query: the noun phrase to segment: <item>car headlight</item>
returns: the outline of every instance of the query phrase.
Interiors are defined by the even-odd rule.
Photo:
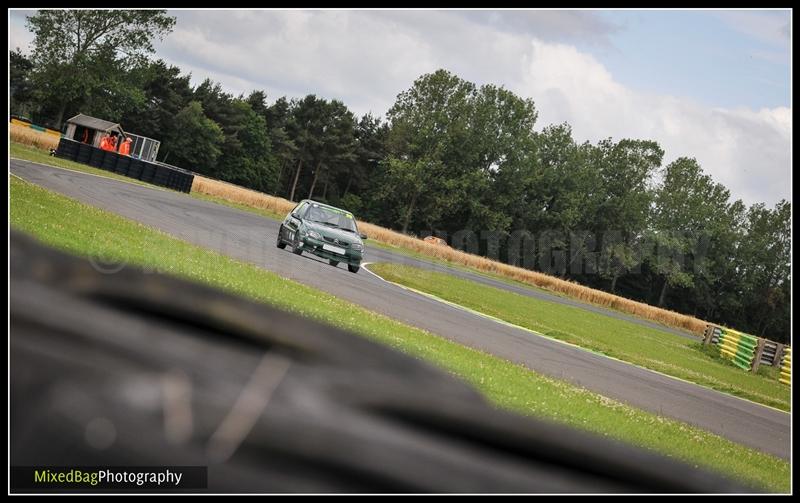
[[[359,243],[353,243],[351,246],[352,249],[356,251],[362,251],[363,249],[363,245]]]
[[[308,231],[308,236],[313,239],[320,240],[322,239],[320,234],[318,232],[311,230]]]

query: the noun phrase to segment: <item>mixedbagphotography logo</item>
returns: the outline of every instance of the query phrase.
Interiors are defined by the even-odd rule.
[[[154,489],[158,491],[176,489],[207,489],[207,466],[129,467],[96,467],[12,467],[11,488],[17,492],[36,492],[36,490],[63,489],[92,491],[98,489],[120,489],[137,490]]]

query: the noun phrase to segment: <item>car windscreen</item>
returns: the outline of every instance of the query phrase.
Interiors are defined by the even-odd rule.
[[[305,216],[307,220],[329,226],[343,229],[357,234],[355,220],[352,215],[341,210],[335,209],[314,204],[310,204],[307,209]]]

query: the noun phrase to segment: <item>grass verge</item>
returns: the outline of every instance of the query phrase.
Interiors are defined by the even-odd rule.
[[[494,404],[520,413],[549,419],[663,453],[696,466],[700,465],[773,492],[788,492],[790,487],[790,467],[788,462],[740,445],[700,429],[636,409],[563,382],[539,375],[521,366],[463,346],[364,309],[317,290],[285,279],[273,273],[170,237],[155,230],[59,195],[13,177],[10,181],[10,222],[14,228],[31,234],[49,245],[80,255],[127,262],[199,282],[341,327],[430,362],[467,381],[478,389]]]
[[[549,337],[561,340],[631,363],[705,386],[787,411],[790,407],[790,391],[788,387],[764,375],[745,372],[720,358],[712,358],[702,350],[702,344],[682,337],[578,308],[537,299],[445,274],[404,265],[379,263],[370,265],[370,270],[387,280],[431,294],[451,302],[535,331]]]

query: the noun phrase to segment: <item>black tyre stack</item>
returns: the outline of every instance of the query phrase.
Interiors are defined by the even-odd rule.
[[[154,179],[157,167],[155,164],[147,162],[142,161],[142,172],[139,179],[146,182],[155,184]]]
[[[60,142],[56,150],[56,155],[60,157],[71,159],[77,158],[79,145],[75,142]]]
[[[93,148],[89,160],[89,165],[91,166],[100,168],[103,164],[103,162],[105,155],[105,151],[101,149],[97,148]]]
[[[91,145],[80,143],[77,148],[77,154],[74,159],[70,158],[70,159],[83,164],[88,164],[93,150],[93,148]],[[63,138],[59,145],[59,146],[64,142]],[[76,141],[72,143],[77,143]]]
[[[120,174],[126,176],[128,175],[128,171],[131,163],[131,158],[127,156],[122,156],[117,162],[114,171],[115,173]]]
[[[65,138],[61,138],[55,153],[57,157],[96,167],[108,171],[186,193],[190,192],[194,177],[193,173],[171,166],[146,161],[123,155],[110,151],[105,151],[96,147]]]
[[[137,179],[140,179],[143,169],[144,165],[143,161],[139,160],[140,159],[131,158],[129,167],[128,172],[126,176]]]
[[[121,156],[120,156],[115,152],[108,151],[104,151],[104,155],[102,165],[101,163],[101,168],[106,171],[115,172],[116,168],[117,162]]]

